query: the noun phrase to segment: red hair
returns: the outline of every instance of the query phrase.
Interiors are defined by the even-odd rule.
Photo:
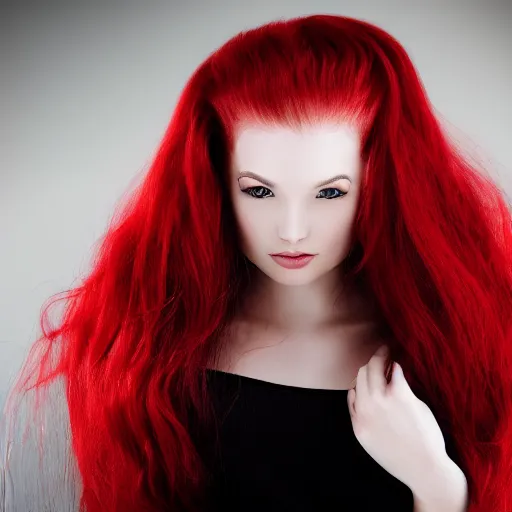
[[[219,354],[223,329],[229,324],[244,293],[248,264],[240,250],[225,179],[237,123],[251,120],[299,127],[307,122],[344,120],[356,123],[362,134],[363,185],[353,232],[354,247],[344,263],[346,279],[369,291],[380,311],[393,359],[399,362],[414,393],[430,405],[440,425],[453,439],[470,489],[470,512],[503,512],[512,509],[512,343],[510,314],[512,307],[511,214],[502,191],[458,150],[442,130],[412,62],[401,45],[385,31],[365,22],[340,16],[318,15],[275,22],[239,34],[207,58],[188,81],[146,178],[118,211],[100,245],[91,273],[74,289],[50,302],[40,317],[43,334],[34,344],[15,390],[41,389],[59,376],[64,378],[74,453],[83,483],[82,503],[88,512],[113,511],[201,510],[199,499],[208,475],[189,433],[187,411],[192,407],[206,424],[214,419],[206,384],[206,367]],[[65,298],[67,304],[59,327],[45,328],[48,306]]]

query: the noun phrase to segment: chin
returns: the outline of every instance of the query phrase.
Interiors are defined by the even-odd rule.
[[[288,286],[300,286],[307,285],[311,283],[316,280],[319,276],[307,271],[306,269],[292,270],[283,269],[282,272],[280,271],[269,273],[265,273],[268,277],[277,283]]]

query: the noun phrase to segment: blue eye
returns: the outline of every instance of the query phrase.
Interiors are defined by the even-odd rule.
[[[269,197],[273,197],[273,193],[266,187],[260,186],[250,187],[242,190],[242,192],[247,194],[252,197],[260,199]],[[326,199],[333,199],[345,196],[348,192],[343,192],[336,188],[327,188],[320,191],[316,197]],[[324,193],[327,195],[322,195]]]
[[[241,191],[253,197],[257,198],[261,198],[272,197],[270,196],[265,194],[265,190],[266,191],[273,195],[271,191],[268,188],[260,186],[256,186],[258,187],[252,187],[245,189]]]
[[[340,197],[342,197],[347,194],[347,192],[343,192],[336,188],[327,188],[320,191],[317,197],[328,199],[334,199]],[[331,193],[328,194],[323,196],[320,195],[325,192],[331,192]],[[332,192],[333,192],[338,194],[337,195],[333,195]]]

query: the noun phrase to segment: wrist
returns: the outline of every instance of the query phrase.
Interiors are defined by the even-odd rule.
[[[430,512],[431,510],[441,512],[465,512],[467,508],[468,490],[466,477],[460,468],[450,459],[447,457],[432,468],[432,470],[425,478],[420,488],[415,489],[411,489],[414,497],[415,512]]]

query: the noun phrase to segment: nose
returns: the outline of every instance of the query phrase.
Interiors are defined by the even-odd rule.
[[[292,245],[296,244],[307,237],[309,234],[309,228],[307,218],[307,214],[304,207],[290,207],[284,212],[278,225],[278,235],[280,239]]]

